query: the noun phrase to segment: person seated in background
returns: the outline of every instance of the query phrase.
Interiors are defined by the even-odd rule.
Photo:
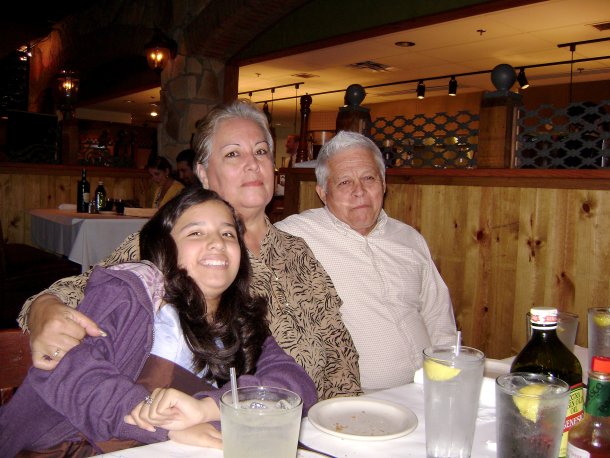
[[[249,294],[251,268],[244,240],[244,229],[234,210],[214,192],[198,188],[190,188],[162,207],[142,229],[140,240],[142,261],[121,264],[107,268],[95,267],[79,309],[93,318],[104,329],[106,336],[86,337],[81,344],[69,351],[53,371],[32,369],[9,403],[0,408],[0,456],[7,457],[24,450],[48,453],[52,456],[90,456],[137,445],[170,439],[195,445],[221,447],[220,432],[210,423],[220,420],[219,399],[230,388],[230,368],[236,368],[238,386],[267,385],[289,389],[302,396],[304,413],[316,400],[316,387],[303,369],[277,345],[268,328],[266,300]]]
[[[151,177],[152,182],[156,185],[152,205],[153,208],[159,208],[182,191],[184,185],[173,178],[173,174],[171,165],[168,160],[160,156],[155,156],[150,159],[147,165],[148,171]]]
[[[296,162],[296,155],[300,140],[300,136],[295,134],[291,134],[287,137],[285,146],[286,148],[286,153],[290,158],[288,167],[293,167]]]
[[[386,188],[384,160],[380,151],[372,141],[359,133],[342,131],[321,148],[316,165],[317,192],[325,207],[306,211],[289,217],[275,224],[281,230],[303,238],[330,276],[343,302],[341,310],[343,320],[351,334],[360,357],[359,364],[363,391],[387,388],[412,382],[415,371],[422,366],[422,350],[431,345],[455,343],[456,327],[449,292],[432,259],[424,238],[413,228],[402,222],[388,217],[382,208]]]
[[[192,149],[185,149],[178,154],[176,158],[176,168],[178,175],[179,180],[182,182],[185,187],[192,186],[200,186],[199,180],[194,172],[193,167],[194,160],[195,156],[195,151]]]

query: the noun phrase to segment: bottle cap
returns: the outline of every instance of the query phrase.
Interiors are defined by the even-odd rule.
[[[601,356],[593,356],[592,361],[591,367],[591,371],[599,372],[603,373],[610,374],[610,358]]]
[[[533,329],[548,329],[557,326],[558,317],[558,313],[556,308],[550,307],[533,307],[530,311],[531,317],[530,319]]]

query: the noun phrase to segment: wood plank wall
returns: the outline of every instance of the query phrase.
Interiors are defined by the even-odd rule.
[[[4,235],[9,242],[31,244],[29,210],[40,208],[56,208],[63,203],[76,203],[76,194],[77,184],[81,178],[81,167],[73,166],[21,164],[0,164],[0,219]],[[146,192],[150,181],[147,171],[138,169],[117,169],[92,167],[87,169],[87,177],[93,194],[99,180],[103,181],[109,198],[134,199],[144,204]]]
[[[574,186],[545,187],[544,180],[531,179],[526,185],[500,183],[499,179],[478,178],[482,185],[459,185],[460,178],[433,179],[430,183],[397,181],[389,177],[384,208],[390,216],[405,222],[419,230],[427,240],[435,262],[450,290],[456,318],[462,331],[465,343],[481,349],[488,357],[503,358],[518,352],[526,342],[525,314],[532,305],[557,306],[560,310],[576,312],[581,320],[576,344],[587,347],[587,308],[597,306],[610,306],[610,201],[609,179],[593,189],[582,189],[582,181]],[[322,206],[315,192],[313,177],[301,176],[298,182],[298,211]],[[490,184],[490,180],[498,181],[498,185]],[[294,179],[289,173],[288,183]]]

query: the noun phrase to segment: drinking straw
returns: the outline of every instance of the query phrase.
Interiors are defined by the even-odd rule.
[[[458,356],[460,352],[461,340],[461,331],[457,331],[456,341],[455,354],[457,356]]]
[[[234,367],[230,367],[230,379],[232,395],[233,404],[234,408],[238,408],[238,396],[237,389],[236,372]]]

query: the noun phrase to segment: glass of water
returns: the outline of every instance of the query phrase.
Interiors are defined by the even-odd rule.
[[[455,346],[436,346],[424,350],[425,433],[427,458],[437,457],[470,458],[479,403],[479,398],[483,377],[485,357],[481,351],[473,348],[461,346],[457,352]]]
[[[292,458],[296,457],[302,410],[302,401],[299,395],[286,389],[260,386],[237,388],[237,404],[234,403],[231,390],[222,395],[220,405],[224,458]]]

